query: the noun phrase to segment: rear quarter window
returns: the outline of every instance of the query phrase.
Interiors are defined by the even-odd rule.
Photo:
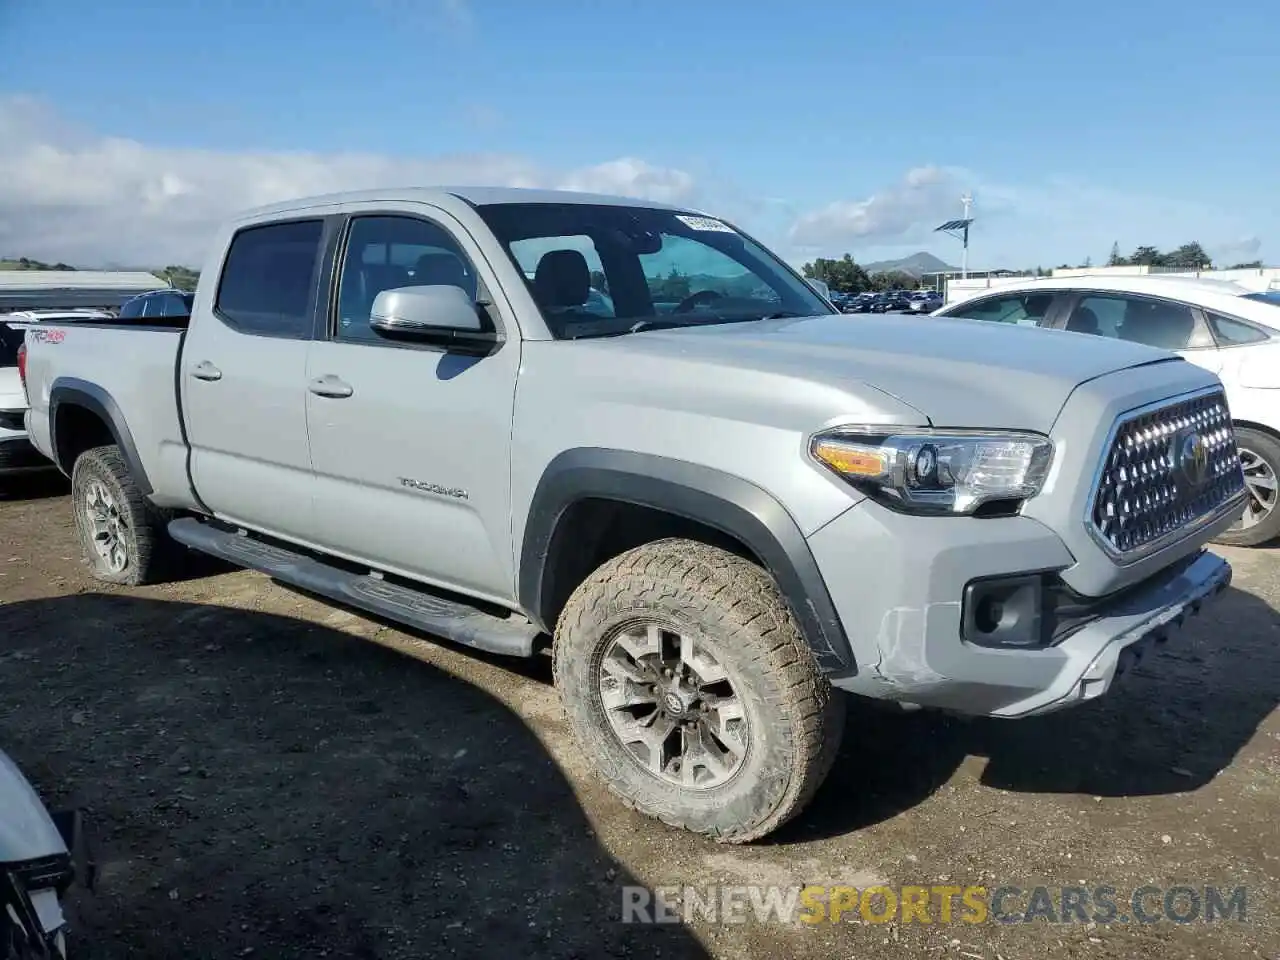
[[[1267,333],[1248,323],[1205,310],[1205,316],[1213,335],[1219,346],[1232,346],[1259,342],[1271,339]]]

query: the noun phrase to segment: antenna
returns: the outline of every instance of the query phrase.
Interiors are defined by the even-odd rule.
[[[962,279],[967,278],[967,269],[969,238],[969,228],[974,219],[970,215],[973,198],[967,191],[960,199],[963,206],[963,218],[958,220],[950,220],[935,228],[935,232],[942,232],[961,240],[963,244],[962,253]]]

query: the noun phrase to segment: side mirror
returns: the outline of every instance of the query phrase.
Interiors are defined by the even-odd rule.
[[[370,325],[380,336],[440,345],[460,352],[489,353],[501,340],[495,331],[485,329],[478,307],[461,288],[451,285],[430,285],[386,289],[377,294],[371,310]]]

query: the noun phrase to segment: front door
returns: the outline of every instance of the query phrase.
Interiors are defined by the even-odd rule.
[[[318,218],[244,228],[234,235],[214,294],[200,296],[181,355],[180,386],[195,490],[204,503],[220,518],[279,536],[308,541],[312,532],[312,478],[306,413],[306,363],[312,330],[324,221]]]
[[[355,213],[349,223],[335,306],[326,336],[314,342],[307,362],[307,402],[315,480],[316,523],[326,547],[353,560],[501,602],[511,600],[514,580],[510,527],[510,435],[521,342],[513,335],[489,356],[466,356],[430,346],[385,338],[369,326],[374,297],[384,289],[424,285],[455,285],[474,301],[486,299],[470,241],[442,211],[431,210],[431,219],[413,212],[371,211]],[[476,308],[500,328],[502,323],[493,310],[482,304]]]

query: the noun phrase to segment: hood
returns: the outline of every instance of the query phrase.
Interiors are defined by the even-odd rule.
[[[799,319],[701,326],[629,334],[612,341],[630,351],[670,354],[680,359],[796,377],[837,387],[855,382],[878,389],[917,410],[935,427],[1024,429],[1047,433],[1073,390],[1081,384],[1119,370],[1159,362],[1182,362],[1177,355],[1132,343],[1088,335],[974,320],[929,317],[842,314]]]
[[[68,852],[66,845],[38,795],[16,765],[4,752],[0,750],[0,864],[24,861]]]
[[[25,410],[28,405],[17,367],[0,367],[0,410]]]

